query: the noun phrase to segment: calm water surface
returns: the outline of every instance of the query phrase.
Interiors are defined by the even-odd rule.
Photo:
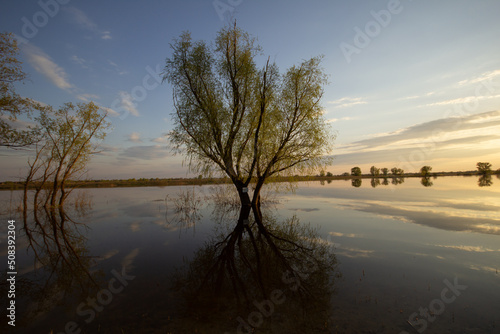
[[[66,210],[73,221],[66,222],[68,244],[74,248],[77,261],[64,263],[65,257],[59,256],[53,239],[39,235],[33,222],[27,224],[32,239],[27,238],[18,204],[21,192],[0,192],[2,220],[2,272],[6,273],[6,220],[16,218],[17,234],[16,328],[6,327],[5,316],[1,326],[13,333],[218,333],[250,333],[251,324],[255,333],[500,333],[500,181],[494,176],[489,183],[474,177],[444,177],[427,180],[408,178],[398,185],[363,179],[360,185],[345,181],[299,183],[293,192],[270,186],[263,211],[277,224],[292,220],[297,224],[314,228],[315,236],[294,234],[294,240],[309,239],[324,246],[330,246],[338,262],[329,285],[316,291],[335,291],[329,298],[328,304],[315,311],[307,300],[302,303],[305,309],[311,306],[307,317],[294,326],[299,314],[289,310],[295,295],[292,280],[286,278],[281,270],[265,267],[266,258],[260,259],[267,274],[281,279],[269,281],[269,290],[277,292],[266,300],[252,290],[248,291],[247,302],[233,306],[226,300],[223,307],[212,307],[211,300],[189,303],[179,291],[197,283],[183,281],[183,289],[179,284],[179,274],[207,259],[204,248],[210,242],[215,243],[230,230],[238,212],[227,205],[219,210],[213,200],[232,194],[229,186],[94,189],[75,191],[74,197],[80,205],[68,204]],[[32,250],[38,250],[39,258],[35,261]],[[87,287],[90,277],[96,284]],[[43,250],[51,248],[55,254]]]

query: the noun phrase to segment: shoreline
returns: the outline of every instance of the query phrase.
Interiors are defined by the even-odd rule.
[[[160,187],[171,186],[194,185],[221,184],[226,184],[231,183],[230,178],[201,178],[152,178],[104,180],[93,180],[67,181],[67,188],[105,188],[128,187]],[[368,174],[364,174],[359,176],[347,175],[321,176],[304,176],[278,177],[270,178],[267,182],[289,182],[312,181],[344,180],[359,179],[380,179],[417,177],[421,178],[425,176],[419,173],[407,173],[400,175],[391,175],[393,174],[375,176]],[[430,173],[425,177],[432,178],[447,176],[481,176],[482,174],[476,171],[467,171],[465,172],[440,172]],[[0,190],[20,190],[24,189],[24,182],[18,181],[8,181],[0,183]],[[497,173],[492,173],[488,175],[500,175]],[[34,189],[33,185],[30,189]]]

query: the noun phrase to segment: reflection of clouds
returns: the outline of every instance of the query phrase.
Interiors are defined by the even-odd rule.
[[[498,268],[496,268],[488,266],[481,266],[473,264],[471,264],[470,266],[469,264],[469,269],[479,271],[484,271],[490,273],[492,273],[496,275],[496,277],[500,279],[500,275],[498,275]]]
[[[351,258],[365,258],[373,256],[371,255],[376,251],[372,250],[365,250],[357,248],[345,247],[339,246],[337,250],[337,255],[345,256]]]
[[[139,248],[135,248],[137,249],[132,250],[128,255],[123,258],[122,263],[122,267],[127,269],[125,270],[129,271],[132,270],[134,267],[132,264],[139,253]]]
[[[117,249],[112,249],[100,257],[98,260],[101,261],[108,259],[114,256],[119,253],[119,250]]]
[[[142,223],[143,222],[137,221],[135,221],[130,224],[130,230],[134,232],[140,231]]]
[[[456,231],[465,231],[500,235],[500,220],[497,210],[485,210],[481,211],[477,210],[472,210],[473,205],[465,209],[457,208],[456,205],[449,205],[444,201],[436,200],[435,203],[431,202],[396,202],[368,201],[345,205],[355,210],[370,213],[385,218],[389,217],[406,222],[410,222],[425,226],[428,226],[440,229]]]
[[[315,211],[319,211],[321,209],[317,208],[291,208],[288,210],[294,211],[311,212]]]
[[[446,260],[446,258],[442,256],[434,254],[423,253],[417,252],[418,253],[410,252],[404,252],[407,254],[414,256],[429,257],[436,258],[442,260]]]
[[[175,231],[179,230],[182,228],[178,225],[175,225],[170,222],[164,219],[160,220],[156,220],[152,222],[160,227],[172,232]]]
[[[331,232],[330,232],[329,231],[329,235],[336,237],[341,237],[356,238],[363,237],[362,235],[350,233]]]
[[[435,245],[435,246],[439,247],[455,249],[470,252],[500,252],[500,249],[494,249],[486,248],[482,246],[475,246],[455,245]]]

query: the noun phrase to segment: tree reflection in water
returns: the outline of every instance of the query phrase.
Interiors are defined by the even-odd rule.
[[[362,179],[358,178],[355,178],[351,180],[351,185],[354,187],[361,187],[362,183]]]
[[[31,325],[31,321],[43,319],[49,312],[58,312],[59,318],[63,318],[62,311],[75,311],[75,306],[98,289],[98,282],[103,276],[102,271],[90,270],[95,263],[95,259],[89,255],[86,244],[87,240],[85,236],[86,225],[76,220],[84,218],[90,208],[90,199],[85,197],[83,192],[72,201],[65,202],[57,206],[51,206],[48,201],[52,193],[45,189],[38,189],[33,193],[25,192],[23,203],[23,221],[22,230],[26,236],[28,247],[28,253],[32,252],[34,261],[32,270],[18,279],[23,283],[16,294],[18,306],[23,308],[18,313],[16,324],[18,328]]]
[[[234,201],[219,191],[212,197],[215,202],[213,217],[217,222],[212,239],[196,252],[193,260],[177,272],[173,280],[173,288],[180,295],[182,302],[182,317],[171,324],[173,328],[187,332],[220,333],[252,333],[256,328],[258,333],[327,333],[330,329],[330,299],[334,291],[334,282],[340,275],[332,245],[319,238],[316,230],[309,225],[301,223],[296,216],[281,222],[273,214],[269,204],[274,201],[263,201],[262,207],[251,208],[254,214],[249,221],[241,221],[234,225],[243,208],[239,208],[238,197]]]
[[[421,180],[421,184],[425,187],[429,187],[433,186],[433,183],[431,179],[429,178],[431,177],[422,177]]]
[[[492,185],[493,184],[491,176],[491,174],[483,174],[485,175],[481,175],[478,180],[478,186],[481,187],[488,187]]]

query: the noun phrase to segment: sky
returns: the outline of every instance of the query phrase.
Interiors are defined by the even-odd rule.
[[[64,104],[93,101],[108,113],[112,128],[102,145],[102,151],[90,161],[88,177],[95,179],[191,177],[181,155],[173,155],[168,145],[167,134],[172,128],[172,87],[161,79],[165,61],[171,54],[170,44],[184,31],[190,31],[194,40],[213,41],[218,31],[235,18],[239,27],[256,37],[265,54],[276,62],[281,71],[312,57],[324,55],[322,66],[330,79],[323,96],[324,115],[337,135],[331,152],[335,160],[326,170],[338,175],[358,165],[366,174],[371,166],[401,168],[408,172],[418,171],[422,165],[431,165],[434,171],[474,170],[477,161],[491,162],[494,169],[500,168],[500,22],[500,1],[472,1],[450,0],[435,1],[399,0],[345,1],[320,0],[302,1],[219,0],[167,1],[25,0],[2,2],[0,6],[0,31],[16,33],[21,50],[20,58],[29,80],[16,86],[18,94],[57,107]],[[0,180],[16,180],[23,177],[29,151],[1,148]]]

